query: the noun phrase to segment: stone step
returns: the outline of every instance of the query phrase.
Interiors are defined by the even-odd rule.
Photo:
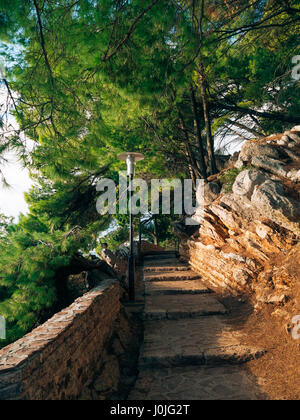
[[[251,348],[240,344],[242,335],[239,332],[233,331],[225,323],[223,319],[217,316],[213,316],[203,318],[180,320],[145,321],[144,343],[141,350],[139,365],[139,369],[143,369],[173,367],[192,365],[206,365],[213,366],[221,364],[238,364],[246,362],[262,356],[266,352],[256,348]]]
[[[180,264],[174,264],[162,265],[158,264],[155,266],[144,266],[144,272],[147,273],[154,273],[152,274],[159,272],[166,272],[181,271],[179,272],[186,271],[190,271],[190,267],[188,265]]]
[[[171,281],[147,282],[145,285],[145,295],[163,295],[186,294],[198,294],[211,293],[213,292],[199,280],[194,280],[190,281],[184,281],[180,282],[176,281]]]
[[[181,294],[179,295],[165,295],[147,296],[146,301],[144,315],[144,320],[160,320],[169,319],[176,320],[184,318],[192,318],[213,315],[222,315],[228,313],[227,309],[212,295],[190,294]]]
[[[194,366],[163,368],[146,369],[140,372],[134,389],[130,394],[128,400],[142,400],[179,401],[198,400],[202,401],[211,400],[215,401],[226,400],[242,401],[249,400],[265,400],[266,398],[257,383],[257,378],[241,366],[231,366],[230,365],[213,367],[203,366]]]
[[[147,261],[163,259],[166,259],[177,258],[177,254],[174,252],[163,252],[165,253],[160,253],[144,256],[144,260]]]
[[[168,259],[160,259],[152,261],[144,261],[144,268],[154,268],[158,266],[168,267],[168,266],[172,265],[176,266],[177,265],[187,266],[189,265],[184,262],[183,262],[176,258],[172,258]]]
[[[198,280],[200,279],[200,275],[190,270],[188,271],[175,271],[171,272],[167,271],[165,272],[149,273],[151,274],[145,273],[144,276],[144,280],[145,282],[150,281],[148,282],[155,281],[179,281],[194,280]]]

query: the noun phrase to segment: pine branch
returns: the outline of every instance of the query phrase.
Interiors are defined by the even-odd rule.
[[[44,35],[40,9],[37,0],[33,0],[37,16],[39,30],[41,42],[41,45],[44,57],[45,63],[49,73],[51,84],[53,88],[54,83],[54,79],[52,70],[50,64],[46,47],[45,39]]]
[[[54,92],[54,77],[52,69],[50,64],[46,47],[45,39],[44,34],[42,22],[40,9],[37,0],[33,0],[33,1],[35,8],[37,17],[40,36],[41,44],[42,49],[45,62],[47,68],[49,73],[50,83],[51,83],[52,93]],[[49,118],[51,122],[51,124],[56,135],[60,136],[60,134],[56,127],[53,114],[54,114],[54,108],[53,97],[51,97],[51,106],[52,104],[50,116]]]
[[[274,120],[278,120],[283,122],[292,123],[298,123],[300,119],[300,116],[289,116],[282,113],[257,111],[253,109],[241,107],[237,105],[230,105],[219,102],[214,102],[214,105],[218,105],[221,109],[225,109],[226,110],[240,113],[244,115],[247,115]]]
[[[131,36],[134,32],[138,23],[142,19],[144,15],[150,11],[160,0],[154,0],[152,3],[137,16],[131,25],[129,30],[123,39],[113,51],[112,51],[109,55],[107,51],[102,58],[103,63],[109,60],[119,52],[128,42]]]

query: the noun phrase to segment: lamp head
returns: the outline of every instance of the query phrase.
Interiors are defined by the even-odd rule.
[[[135,168],[136,162],[144,159],[144,155],[140,153],[130,152],[126,152],[128,153],[123,153],[119,155],[118,154],[118,159],[125,161],[127,165],[127,175],[130,176],[134,176],[135,172]]]

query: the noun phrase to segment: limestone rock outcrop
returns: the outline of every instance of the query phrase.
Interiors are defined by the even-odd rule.
[[[207,194],[205,201],[204,219],[199,229],[187,238],[181,238],[180,252],[183,259],[189,261],[194,270],[200,273],[203,279],[213,288],[236,294],[250,294],[257,306],[263,304],[284,305],[291,301],[297,306],[297,289],[300,285],[299,277],[300,267],[300,125],[281,135],[276,135],[257,140],[251,140],[244,144],[237,160],[228,171],[241,170],[233,184],[231,192],[225,194],[220,184],[221,177],[213,177],[211,184],[206,185],[205,190]]]

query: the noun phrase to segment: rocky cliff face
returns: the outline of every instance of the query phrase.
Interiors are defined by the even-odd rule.
[[[182,240],[180,251],[183,258],[189,261],[192,266],[213,288],[235,294],[246,293],[252,296],[255,305],[271,304],[275,306],[274,310],[277,314],[284,313],[277,305],[289,304],[296,310],[299,300],[298,290],[300,286],[300,126],[296,126],[291,131],[257,140],[248,141],[243,147],[236,162],[226,171],[227,178],[233,177],[233,184],[222,188],[223,174],[211,177],[206,185],[204,220],[200,228],[191,236]]]

